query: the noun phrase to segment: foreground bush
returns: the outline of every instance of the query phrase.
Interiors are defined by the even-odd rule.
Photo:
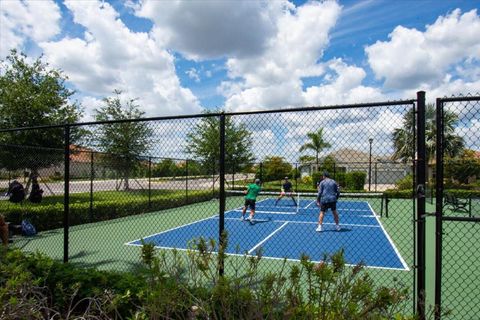
[[[226,236],[223,240],[225,245],[219,247],[213,240],[207,241],[203,239],[193,240],[186,253],[173,250],[156,252],[152,244],[144,244],[141,253],[144,267],[134,274],[119,273],[77,268],[73,265],[56,262],[40,254],[24,254],[17,250],[3,251],[0,255],[0,319],[329,319],[394,319],[399,320],[412,319],[401,314],[400,310],[408,298],[406,289],[400,286],[395,288],[376,286],[362,265],[346,268],[343,253],[339,252],[330,257],[325,256],[323,263],[315,263],[303,255],[300,263],[288,266],[286,260],[280,269],[267,274],[260,272],[261,252],[254,256],[233,257],[224,255],[227,242]],[[219,276],[219,270],[225,267],[225,275]]]

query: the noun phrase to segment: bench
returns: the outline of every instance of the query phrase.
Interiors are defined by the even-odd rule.
[[[458,198],[454,195],[450,193],[445,193],[444,203],[444,207],[446,207],[451,210],[457,212],[461,212],[470,213],[470,203],[469,199],[460,199]]]

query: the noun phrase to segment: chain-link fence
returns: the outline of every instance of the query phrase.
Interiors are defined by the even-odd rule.
[[[439,164],[436,169],[436,191],[439,196],[436,199],[436,251],[435,304],[442,307],[437,311],[451,310],[452,314],[448,319],[478,319],[480,314],[479,300],[480,294],[480,208],[478,199],[480,195],[480,185],[477,179],[480,177],[480,142],[479,125],[480,97],[467,96],[438,99],[436,119],[438,131],[436,138],[437,152],[435,161],[431,162],[432,166]],[[441,312],[436,312],[436,319],[441,318]],[[433,122],[433,109],[431,113]]]
[[[14,234],[13,244],[27,251],[42,251],[50,256],[84,266],[133,272],[140,264],[140,247],[143,242],[152,243],[158,249],[186,251],[193,240],[200,237],[218,240],[222,230],[228,233],[227,263],[222,273],[234,273],[233,265],[241,265],[244,255],[262,255],[259,270],[276,272],[284,262],[295,266],[304,254],[317,263],[327,255],[343,250],[348,265],[364,263],[378,285],[408,287],[408,298],[403,311],[418,312],[417,301],[427,296],[427,303],[440,303],[439,296],[433,302],[433,278],[458,279],[443,287],[442,304],[447,309],[461,304],[456,299],[467,295],[461,302],[476,300],[460,283],[477,284],[476,223],[445,221],[443,246],[435,246],[434,232],[430,227],[433,219],[427,219],[427,240],[424,231],[425,210],[420,208],[425,200],[418,175],[427,179],[431,198],[427,203],[427,212],[444,210],[443,189],[439,190],[437,162],[445,165],[445,191],[461,202],[468,186],[468,213],[450,210],[449,216],[475,218],[478,201],[474,195],[476,174],[458,175],[478,163],[478,102],[442,104],[444,109],[454,112],[457,118],[450,133],[463,138],[463,144],[453,141],[462,153],[447,155],[446,134],[440,144],[433,143],[436,134],[435,109],[427,106],[424,116],[426,140],[418,136],[419,98],[405,101],[255,112],[217,113],[189,116],[81,124],[48,128],[0,131],[1,188],[7,191],[12,181],[17,180],[25,186],[27,197],[18,203],[11,203],[6,195],[0,203],[1,209],[12,226],[28,218],[40,232],[35,238]],[[318,188],[325,172],[341,187],[336,207],[339,218],[338,230],[331,208],[327,209],[320,233],[318,228],[321,203],[317,203]],[[260,178],[262,190],[257,197],[251,222],[251,206],[245,207],[245,191],[256,182]],[[428,259],[438,248],[444,248],[441,274]],[[31,184],[35,179],[43,191],[41,203],[30,201]],[[425,141],[425,167],[419,166],[418,140]],[[15,145],[15,135],[32,136],[29,145]],[[445,157],[439,161],[434,149],[443,144]],[[448,113],[439,115],[447,123]]]

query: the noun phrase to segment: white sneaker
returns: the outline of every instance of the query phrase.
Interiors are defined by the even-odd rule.
[[[246,220],[245,219],[243,215],[242,215],[240,219],[242,221]]]
[[[340,225],[336,225],[336,231],[340,231],[341,229]]]
[[[321,232],[322,230],[322,225],[318,225],[318,227],[316,229],[317,232]]]

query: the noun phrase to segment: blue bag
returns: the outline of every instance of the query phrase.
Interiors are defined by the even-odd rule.
[[[22,220],[21,225],[22,234],[26,236],[33,236],[37,234],[37,232],[34,226],[27,220]]]

